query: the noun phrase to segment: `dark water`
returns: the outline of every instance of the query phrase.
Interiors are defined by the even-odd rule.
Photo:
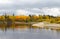
[[[9,28],[5,30],[1,29],[0,30],[0,39],[60,39],[60,31],[52,30],[51,30],[47,29],[49,30],[45,29],[34,28],[24,27],[16,27],[13,29]]]

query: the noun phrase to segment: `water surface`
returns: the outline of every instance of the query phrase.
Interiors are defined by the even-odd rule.
[[[60,39],[60,31],[53,30],[47,29],[49,30],[45,29],[33,28],[26,26],[18,26],[14,27],[11,27],[6,29],[4,28],[0,28],[0,39]]]

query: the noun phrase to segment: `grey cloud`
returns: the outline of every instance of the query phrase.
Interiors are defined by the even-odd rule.
[[[31,0],[30,2],[26,2],[27,0],[25,2],[21,2],[17,0],[11,0],[14,2],[11,4],[0,4],[0,10],[4,9],[5,11],[2,12],[1,10],[0,12],[2,13],[7,12],[8,14],[8,12],[11,13],[15,13],[17,10],[22,9],[28,11],[30,14],[30,12],[35,13],[45,13],[41,10],[40,11],[36,10],[30,10],[33,8],[38,8],[40,9],[45,8],[43,7],[54,8],[55,7],[56,9],[56,7],[59,8],[60,8],[60,0],[38,0],[40,1],[36,0],[39,1],[33,4],[34,3],[29,3],[33,1]],[[8,11],[6,11],[6,10],[7,10]]]
[[[21,3],[17,1],[19,0],[13,0],[13,4],[7,4],[3,5],[3,4],[0,5],[0,9],[17,9],[30,8],[38,8],[51,7],[60,7],[60,0],[41,0],[38,2],[33,4],[29,3],[26,3],[26,2],[27,0],[25,2],[25,3]],[[37,1],[38,1],[39,0],[37,0]]]

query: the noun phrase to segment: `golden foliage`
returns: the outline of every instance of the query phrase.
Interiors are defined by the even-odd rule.
[[[15,19],[19,19],[24,20],[30,19],[30,17],[28,16],[16,16]]]

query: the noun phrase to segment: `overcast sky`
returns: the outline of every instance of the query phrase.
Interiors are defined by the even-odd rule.
[[[14,13],[16,15],[23,15],[36,14],[36,15],[41,14],[49,15],[58,16],[60,15],[60,0],[0,0],[0,15],[4,14],[5,13],[11,14]]]

